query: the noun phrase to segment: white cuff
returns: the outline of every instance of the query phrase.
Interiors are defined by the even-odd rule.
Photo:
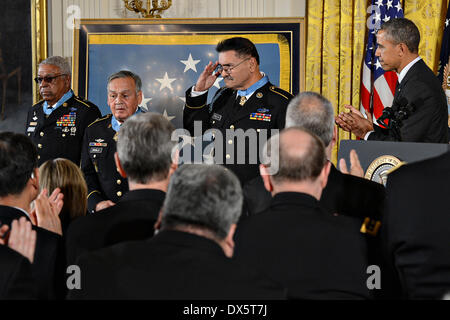
[[[191,97],[195,97],[200,96],[208,92],[208,90],[202,91],[195,91],[195,87],[194,85],[191,89],[190,97],[191,95]]]
[[[374,131],[369,131],[369,133],[368,131],[364,137],[364,140],[368,140],[369,135],[373,132],[376,132]]]

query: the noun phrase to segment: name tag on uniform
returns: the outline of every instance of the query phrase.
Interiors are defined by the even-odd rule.
[[[29,125],[32,126],[37,126],[37,122],[30,122]]]
[[[90,153],[98,153],[96,154],[102,153],[103,149],[104,148],[98,147],[91,147],[90,149]]]
[[[259,113],[251,113],[250,116],[250,120],[268,121],[269,123],[271,120],[271,114]]]
[[[212,118],[213,120],[220,121],[222,117],[223,116],[216,113],[213,113]]]

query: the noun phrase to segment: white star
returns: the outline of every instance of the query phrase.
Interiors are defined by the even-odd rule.
[[[446,19],[445,24],[447,28],[450,22],[450,19]]]
[[[381,13],[376,13],[375,16],[375,18],[374,18],[376,22],[381,21]]]
[[[191,53],[190,52],[188,60],[181,60],[179,61],[186,65],[185,66],[184,73],[191,69],[197,72],[196,68],[196,64],[197,64],[201,61],[199,60],[193,60]]]
[[[377,5],[379,9],[381,5],[382,7],[383,5],[383,0],[377,0],[375,4],[376,5]]]
[[[220,84],[219,84],[223,79],[223,77],[218,77],[215,82],[213,86],[218,87],[216,88],[220,89]]]
[[[399,1],[395,7],[396,9],[397,7],[397,12],[403,11],[402,10],[401,4]]]
[[[156,80],[161,83],[160,91],[165,88],[169,88],[172,92],[173,90],[172,85],[170,84],[176,80],[176,78],[169,78],[167,72],[166,72],[164,76],[164,78],[160,79],[157,78]]]
[[[383,21],[386,22],[390,20],[390,16],[385,15],[385,19],[384,17]]]
[[[393,7],[392,4],[393,1],[392,0],[388,0],[386,4],[387,6],[387,10],[388,10]]]
[[[382,68],[381,64],[377,58],[377,60],[375,64],[377,69],[380,68]]]
[[[142,93],[142,101],[140,105],[138,106],[142,109],[146,111],[148,111],[149,110],[147,104],[148,102],[152,100],[152,98],[145,98],[143,91]]]
[[[170,121],[176,117],[174,116],[170,116],[167,114],[167,110],[165,108],[163,114],[163,115],[166,119]]]

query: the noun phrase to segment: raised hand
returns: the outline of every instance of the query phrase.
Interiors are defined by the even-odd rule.
[[[35,212],[37,221],[37,225],[42,228],[46,229],[52,232],[62,235],[62,231],[61,222],[59,216],[61,210],[63,205],[63,196],[59,188],[56,188],[50,197],[47,196],[47,189],[43,189],[35,201]]]
[[[352,149],[350,152],[350,172],[347,168],[347,166],[344,158],[340,159],[339,164],[340,171],[345,174],[350,174],[359,177],[363,178],[364,176],[364,172],[362,168],[357,154],[355,150]]]
[[[219,63],[217,61],[213,64],[211,60],[200,75],[195,86],[194,90],[197,91],[203,91],[207,90],[212,87],[216,80],[220,74],[219,72],[214,73],[214,71],[217,67]]]
[[[28,259],[32,264],[34,257],[36,242],[36,231],[32,230],[32,224],[25,217],[21,217],[18,221],[14,220],[11,225],[11,230],[8,241],[8,246],[12,249],[18,252]]]
[[[372,121],[365,118],[359,110],[350,105],[344,105],[345,108],[350,110],[350,112],[342,112],[334,118],[337,125],[346,131],[351,132],[360,138],[364,138],[367,132],[373,131],[373,125]],[[369,119],[373,118],[369,113]]]

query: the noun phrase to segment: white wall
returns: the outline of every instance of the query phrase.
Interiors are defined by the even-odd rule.
[[[172,0],[172,7],[163,13],[163,18],[218,18],[241,17],[304,17],[306,8],[306,0]],[[72,57],[72,52],[73,30],[71,26],[74,17],[85,19],[95,19],[138,18],[138,15],[125,9],[122,0],[48,0],[49,4],[49,20],[48,24],[49,30],[49,55],[59,55],[70,58]]]

